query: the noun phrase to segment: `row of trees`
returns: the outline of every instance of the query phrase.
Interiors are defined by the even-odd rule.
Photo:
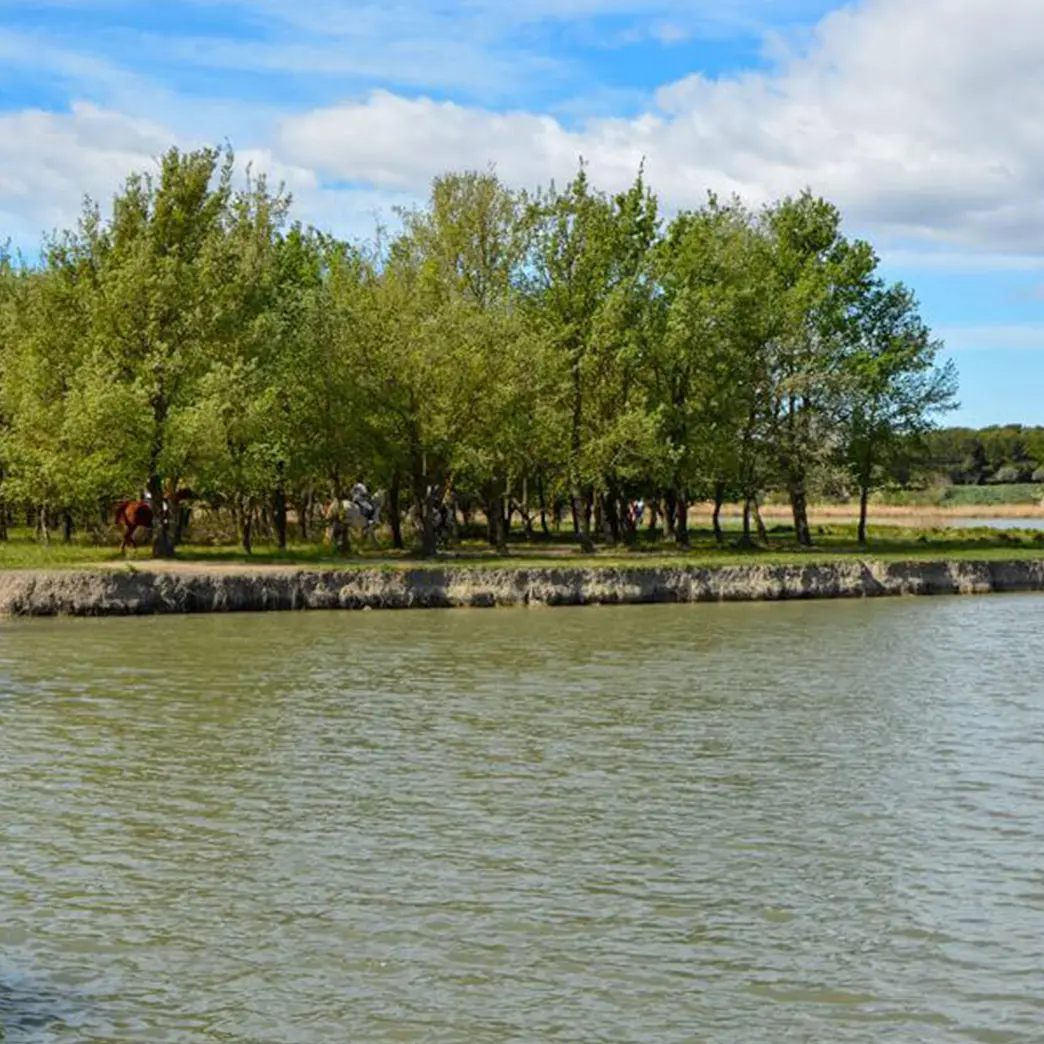
[[[44,518],[95,518],[115,498],[191,485],[198,496],[228,505],[243,525],[264,504],[285,543],[287,510],[340,493],[359,476],[390,491],[394,521],[401,503],[412,505],[424,551],[434,551],[439,502],[451,489],[484,507],[493,544],[504,544],[506,497],[567,502],[581,546],[591,549],[595,519],[616,539],[629,538],[626,503],[637,494],[665,496],[670,526],[684,546],[691,499],[742,500],[749,541],[751,508],[768,488],[787,491],[799,541],[808,545],[807,498],[826,483],[848,483],[865,497],[902,448],[953,401],[955,383],[907,288],[882,281],[871,246],[844,237],[837,208],[807,193],[758,210],[714,198],[665,222],[640,172],[630,190],[614,196],[595,190],[582,166],[570,184],[515,193],[490,173],[450,174],[435,180],[427,207],[402,213],[399,232],[352,245],[291,221],[289,198],[260,177],[238,178],[228,151],[169,152],[154,174],[132,174],[106,214],[89,201],[76,228],[48,238],[37,264],[4,257],[0,269],[0,489],[7,504],[34,504]],[[173,553],[172,527],[164,514],[155,530],[155,554]]]
[[[955,427],[938,429],[925,437],[921,465],[929,475],[957,485],[977,485],[1001,483],[1044,483],[1044,428],[1018,425],[1000,425],[979,429]]]

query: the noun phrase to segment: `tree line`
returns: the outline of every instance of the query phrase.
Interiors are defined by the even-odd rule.
[[[1031,483],[1044,484],[1044,427],[1013,424],[991,426],[980,429],[961,427],[941,428],[926,434],[919,468],[927,477],[956,485],[975,485]]]
[[[449,173],[434,180],[426,206],[399,212],[398,229],[350,244],[292,219],[291,198],[248,170],[238,175],[230,150],[171,151],[152,173],[131,173],[107,210],[87,200],[76,227],[46,237],[36,261],[3,254],[0,274],[0,519],[15,509],[35,512],[42,530],[63,519],[67,533],[147,488],[155,505],[181,486],[232,513],[248,546],[251,519],[264,512],[285,545],[289,512],[304,527],[316,504],[342,494],[358,478],[388,491],[394,540],[401,544],[400,513],[409,508],[423,552],[435,551],[438,520],[447,500],[482,509],[492,545],[504,547],[509,507],[559,505],[586,551],[601,533],[621,542],[635,537],[627,505],[637,496],[655,499],[679,544],[688,544],[687,507],[696,498],[718,505],[734,499],[745,504],[743,540],[752,542],[758,499],[768,490],[786,491],[800,543],[811,544],[807,501],[823,489],[851,488],[865,500],[906,447],[952,405],[957,384],[908,287],[883,280],[871,245],[845,237],[838,208],[808,192],[760,208],[714,197],[665,221],[640,169],[630,189],[613,195],[596,189],[582,164],[569,184],[515,192],[490,172]],[[173,554],[177,521],[164,510],[154,526],[154,554]]]

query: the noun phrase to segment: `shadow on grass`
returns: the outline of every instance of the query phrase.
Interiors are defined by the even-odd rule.
[[[691,528],[689,549],[684,550],[661,533],[642,532],[632,545],[600,545],[594,555],[582,555],[569,531],[529,542],[519,535],[509,542],[506,553],[499,554],[481,539],[472,537],[440,552],[436,559],[424,559],[415,548],[396,550],[386,544],[357,546],[341,555],[324,543],[293,543],[284,550],[272,545],[257,545],[250,556],[236,545],[181,545],[176,559],[198,566],[258,566],[312,568],[408,567],[437,565],[512,566],[651,565],[816,562],[848,558],[981,558],[993,556],[1013,558],[1044,556],[1044,530],[925,529],[884,526],[872,529],[867,547],[858,546],[855,526],[832,524],[813,527],[814,547],[798,547],[791,526],[775,525],[768,532],[767,543],[741,547],[737,530],[726,530],[724,543],[717,543],[711,528]],[[39,545],[30,532],[15,532],[7,542],[0,542],[0,569],[45,569],[125,566],[128,570],[147,569],[152,560],[147,547],[138,547],[124,558],[115,547],[85,543]]]

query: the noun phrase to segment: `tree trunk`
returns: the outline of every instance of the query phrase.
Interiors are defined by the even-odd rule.
[[[745,496],[742,521],[742,533],[739,543],[739,547],[748,548],[755,546],[751,533],[751,509],[752,497],[749,493]]]
[[[712,522],[715,540],[717,544],[721,545],[724,541],[724,535],[720,523],[720,514],[723,504],[725,496],[725,483],[720,479],[715,483],[714,498],[714,507],[712,517]]]
[[[657,530],[657,523],[660,510],[659,502],[655,499],[651,499],[648,504],[649,516],[647,531],[649,538],[655,538]]]
[[[281,484],[276,490],[273,499],[272,511],[277,544],[280,550],[285,550],[287,546],[287,504],[285,490]]]
[[[687,550],[690,546],[690,541],[688,525],[688,505],[687,494],[684,488],[679,487],[675,495],[676,517],[675,533],[678,545]]]
[[[543,478],[538,479],[538,495],[539,499],[541,528],[545,538],[550,538],[550,532],[547,520],[547,513]]]
[[[393,547],[400,550],[404,547],[402,535],[401,520],[400,493],[401,479],[400,474],[397,470],[393,476],[389,492],[389,523],[391,530]]]
[[[498,509],[495,513],[499,523],[495,527],[493,544],[498,554],[506,554],[508,550],[508,535],[509,519],[507,515]],[[503,502],[497,501],[498,507]]]
[[[152,502],[153,520],[153,544],[152,553],[154,558],[166,559],[173,558],[175,554],[169,523],[169,517],[163,493],[162,480],[158,474],[152,474],[149,479],[149,490]]]
[[[672,538],[675,536],[675,529],[677,517],[676,508],[677,507],[675,494],[673,490],[668,490],[665,495],[664,500],[665,537]]]
[[[426,470],[423,464],[423,458],[419,458],[415,463],[413,470],[413,493],[415,509],[417,511],[421,538],[421,554],[426,557],[434,557],[437,553],[437,534],[435,526],[434,510],[435,488],[429,485]]]
[[[860,481],[860,502],[857,540],[860,547],[866,547],[867,541],[867,532],[868,502],[870,491],[869,483],[865,481]]]
[[[760,506],[756,497],[753,501],[753,513],[760,543],[768,545],[768,534],[760,512]]]
[[[426,557],[434,557],[437,553],[437,536],[435,525],[434,512],[430,494],[426,492],[421,496],[422,510],[422,554]]]
[[[812,537],[808,521],[807,504],[807,498],[803,478],[791,480],[789,490],[797,542],[804,547],[812,547]]]
[[[574,523],[574,529],[582,552],[587,554],[594,553],[594,544],[590,534],[590,514],[584,495],[579,488],[574,488],[572,499],[572,508]]]
[[[41,505],[39,508],[38,519],[40,541],[47,547],[50,543],[49,534],[49,526],[48,515],[46,507]]]
[[[187,527],[187,519],[188,511],[184,509],[179,501],[175,498],[174,505],[174,526],[172,539],[175,547],[179,546],[182,542],[185,528]]]
[[[334,544],[338,553],[347,554],[351,552],[351,536],[350,527],[339,511],[334,524]]]
[[[443,496],[443,510],[446,521],[445,530],[447,542],[453,546],[458,546],[461,538],[460,523],[458,519],[458,505],[456,493],[451,493]]]
[[[585,497],[581,487],[579,472],[581,464],[583,406],[581,360],[580,347],[574,347],[574,357],[572,366],[573,400],[571,438],[571,480],[574,518],[581,551],[586,554],[594,553],[594,544],[590,534],[590,521],[589,506],[584,503]]]
[[[248,555],[252,554],[253,520],[253,512],[249,505],[244,505],[240,513],[241,523],[241,540],[243,549]]]
[[[72,543],[73,525],[72,513],[68,510],[63,511],[63,543],[68,544]]]
[[[487,540],[491,548],[495,549],[499,553],[505,553],[507,549],[507,519],[504,508],[504,485],[500,479],[493,479],[485,488],[485,511],[487,519]]]
[[[8,541],[8,509],[7,504],[4,498],[0,497],[0,541]],[[0,466],[0,487],[2,487],[4,476],[3,468]]]
[[[508,538],[510,537],[513,511],[511,506],[507,483],[504,483],[501,496],[499,502],[501,509],[502,526],[501,527],[501,539],[502,543],[498,543],[498,550],[506,550]]]
[[[603,516],[607,524],[608,536],[613,544],[620,544],[624,537],[624,521],[619,508],[622,497],[616,482],[610,481],[608,485],[608,490],[604,497]]]

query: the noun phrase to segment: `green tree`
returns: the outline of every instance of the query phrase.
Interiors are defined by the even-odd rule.
[[[528,216],[531,230],[525,272],[528,317],[535,335],[545,344],[556,362],[558,398],[568,436],[566,473],[580,545],[586,553],[594,550],[589,518],[597,494],[614,474],[633,474],[635,461],[648,456],[656,429],[633,379],[643,333],[643,302],[650,293],[648,250],[657,232],[656,204],[639,177],[631,192],[613,200],[591,188],[584,167],[561,192],[553,187],[531,199]]]
[[[772,439],[777,451],[779,474],[791,501],[797,542],[808,547],[812,542],[807,513],[809,481],[817,469],[827,462],[837,449],[838,412],[842,397],[842,362],[850,332],[852,312],[876,266],[876,259],[868,243],[851,243],[841,234],[841,216],[836,207],[806,191],[796,198],[788,198],[768,208],[763,215],[764,229],[774,248],[774,281],[764,289],[776,302],[778,323],[773,340],[773,382]]]
[[[540,411],[546,370],[539,340],[527,335],[519,310],[519,287],[527,233],[523,202],[490,172],[469,171],[436,178],[426,209],[404,213],[405,236],[398,244],[400,261],[408,256],[417,271],[417,292],[425,299],[429,332],[447,366],[440,370],[457,405],[448,408],[463,411],[442,451],[431,454],[431,462],[439,461],[443,473],[428,481],[426,450],[419,475],[415,451],[407,454],[406,469],[414,479],[414,499],[425,533],[432,506],[426,504],[428,488],[441,493],[462,480],[481,492],[490,526],[490,541],[501,550],[507,545],[503,505],[511,478],[526,473],[538,460],[548,432]]]
[[[209,148],[185,154],[172,148],[162,159],[158,174],[132,174],[114,201],[110,220],[104,226],[89,207],[82,238],[95,272],[90,310],[94,365],[133,398],[142,401],[142,408],[126,420],[146,450],[145,476],[159,518],[154,529],[153,555],[169,558],[174,552],[169,514],[163,506],[166,487],[190,470],[189,443],[176,432],[179,415],[196,404],[200,380],[208,369],[222,299],[214,261],[220,257],[232,192],[233,154]]]
[[[858,540],[864,546],[867,539],[867,511],[870,492],[909,441],[929,431],[938,415],[955,407],[957,379],[953,360],[937,365],[941,342],[934,340],[918,312],[915,296],[902,284],[887,285],[878,281],[867,289],[860,302],[856,319],[857,338],[845,361],[846,458],[860,489]]]
[[[759,481],[760,437],[768,407],[765,350],[771,332],[764,284],[769,256],[747,210],[736,200],[725,205],[712,196],[702,209],[677,215],[659,249],[658,279],[662,329],[648,357],[648,375],[661,408],[664,441],[671,453],[671,475],[677,509],[676,532],[679,543],[687,544],[687,491],[710,492],[715,501],[714,525],[719,541],[722,536],[717,516],[727,491],[754,493]]]

